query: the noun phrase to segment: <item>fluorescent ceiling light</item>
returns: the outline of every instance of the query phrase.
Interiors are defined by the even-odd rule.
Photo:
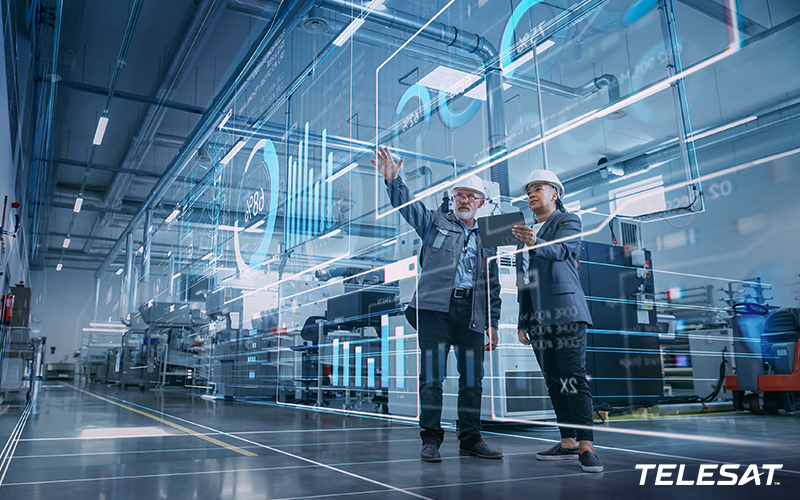
[[[735,127],[756,120],[758,117],[754,115],[728,124],[705,132],[698,134],[694,134],[690,136],[687,140],[687,142],[690,142],[704,138]]]
[[[69,247],[70,241],[71,241],[69,237],[67,237],[63,239],[62,247],[65,248],[65,249]]]
[[[482,78],[482,74],[465,72],[444,66],[439,66],[420,80],[419,83],[437,93],[443,89],[449,94],[459,94],[469,87],[477,81]],[[482,83],[469,91],[465,95],[470,98],[486,101],[486,86],[484,81]],[[509,88],[510,84],[503,83],[505,89]]]
[[[219,225],[218,227],[217,225],[217,229],[223,231],[241,231],[244,229],[243,228],[235,226],[225,225]]]
[[[244,230],[246,232],[256,232],[256,229],[265,223],[265,222],[264,218]]]
[[[232,109],[230,109],[227,113],[218,127],[218,130],[221,130],[226,124],[231,117],[232,115]]]
[[[115,329],[95,328],[82,328],[82,331],[87,332],[108,333],[115,334],[119,334],[124,332],[126,330],[122,329]]]
[[[220,162],[221,165],[227,165],[238,152],[242,149],[246,142],[246,139],[240,139],[233,147],[225,156]]]
[[[533,51],[528,49],[525,53],[518,57],[507,67],[502,68],[504,74],[515,70],[527,62],[533,59]],[[546,40],[540,44],[536,46],[536,55],[540,54],[551,47],[556,44],[551,40]]]
[[[99,119],[96,131],[93,140],[93,145],[101,145],[106,129],[108,121],[108,118],[102,115]]]
[[[123,272],[123,268],[119,268],[116,272],[115,274],[117,275],[121,275]]]
[[[175,273],[172,277],[173,280],[179,277],[180,277],[181,273],[182,272],[179,272]]]
[[[395,238],[391,240],[382,244],[383,247],[386,247],[395,244],[397,241],[397,239]]]
[[[335,229],[335,230],[323,235],[319,238],[320,240],[329,238],[341,232],[341,228],[337,228],[339,229]]]
[[[127,327],[123,323],[117,322],[89,322],[90,327],[100,328],[113,329],[126,329]]]
[[[341,33],[333,42],[334,45],[340,47],[344,45],[350,38],[361,26],[364,22],[364,18],[355,18],[351,22]]]
[[[173,222],[179,214],[180,213],[179,209],[175,208],[165,220],[166,223],[169,224]]]
[[[83,201],[83,197],[80,197],[76,198],[75,203],[73,208],[73,212],[78,213],[80,212],[82,205]]]
[[[56,267],[56,271],[61,271],[63,266],[62,263],[59,262]]]
[[[209,259],[213,256],[213,252],[208,252],[207,254],[200,258],[204,261]]]
[[[358,165],[355,161],[348,166],[343,168],[330,177],[326,179],[326,182],[332,182],[347,173],[356,168]]]

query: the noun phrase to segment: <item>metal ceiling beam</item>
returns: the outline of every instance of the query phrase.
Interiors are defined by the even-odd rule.
[[[700,12],[715,20],[724,24],[730,26],[728,8],[725,6],[712,0],[679,0],[677,1]],[[746,34],[751,36],[756,35],[766,30],[767,28],[752,20],[743,15],[739,14],[739,18],[742,20],[741,27],[741,31]]]
[[[205,110],[200,107],[166,100],[162,101],[158,99],[117,90],[112,91],[114,97],[126,100],[154,105],[195,114],[202,114]],[[101,95],[106,95],[110,93],[112,89],[76,82],[68,82],[63,80],[57,83],[61,87],[83,92]]]
[[[200,0],[190,5],[195,9],[192,16],[187,16],[177,32],[165,64],[159,73],[151,93],[156,99],[166,97],[171,90],[180,88],[189,72],[186,68],[191,68],[208,40],[216,24],[224,11],[225,3],[210,0]],[[134,171],[139,169],[145,156],[151,147],[153,139],[165,115],[165,109],[156,105],[148,105],[134,127],[120,166],[124,171]],[[115,206],[122,198],[128,187],[130,179],[129,174],[115,174],[106,192],[104,203],[109,206]],[[95,220],[91,234],[96,234],[111,221],[112,214],[105,214]],[[92,241],[87,241],[84,250],[91,250]]]
[[[63,158],[55,160],[41,160],[50,163],[68,166],[96,169],[113,172],[127,173],[120,168],[108,165],[102,165],[93,163],[90,165],[86,162],[85,162]],[[140,172],[138,171],[133,174],[142,177],[160,178],[162,175],[151,172]]]
[[[170,164],[158,184],[154,186],[143,206],[132,219],[95,274],[98,278],[103,275],[108,264],[114,260],[124,244],[124,235],[133,230],[141,219],[147,207],[158,203],[174,182],[177,175],[196,153],[198,147],[209,138],[215,129],[214,126],[220,118],[223,109],[227,108],[233,100],[235,92],[239,84],[251,76],[260,66],[261,61],[280,38],[294,29],[313,4],[314,0],[292,0],[281,3],[272,24],[266,28],[239,63],[220,92],[198,122],[189,137]]]

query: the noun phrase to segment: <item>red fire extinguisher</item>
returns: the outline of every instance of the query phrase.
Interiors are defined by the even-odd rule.
[[[12,319],[14,296],[11,292],[1,297],[3,298],[2,303],[3,303],[2,318],[3,323],[7,325],[11,323]]]

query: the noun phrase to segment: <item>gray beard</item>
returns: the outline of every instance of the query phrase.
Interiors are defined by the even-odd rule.
[[[465,220],[473,219],[477,211],[473,210],[456,209],[456,214],[460,219]]]

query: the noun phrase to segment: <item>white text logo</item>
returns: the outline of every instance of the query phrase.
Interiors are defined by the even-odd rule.
[[[701,464],[695,477],[684,473],[685,464],[637,464],[634,468],[642,470],[639,485],[645,485],[648,478],[649,471],[656,469],[655,474],[649,477],[654,477],[654,485],[705,485],[709,486],[718,485],[743,485],[751,483],[762,486],[762,475],[767,474],[764,485],[773,485],[774,470],[782,469],[783,465],[771,464],[765,464],[760,467],[756,465],[748,465],[742,473],[739,469],[746,466],[739,464]]]

